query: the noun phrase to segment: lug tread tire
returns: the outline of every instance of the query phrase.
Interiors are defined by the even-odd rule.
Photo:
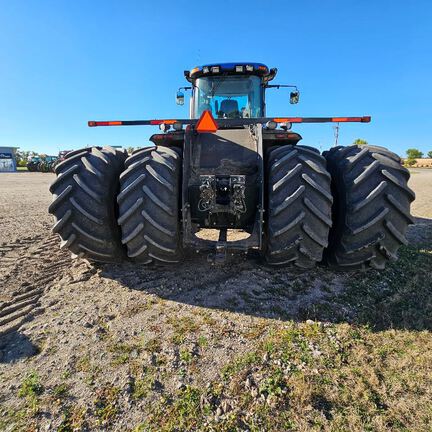
[[[117,223],[117,211],[116,198],[119,187],[118,178],[124,167],[126,153],[111,147],[93,147],[78,150],[68,153],[65,159],[54,168],[58,178],[50,185],[50,192],[54,195],[48,211],[54,216],[54,223],[53,232],[59,234],[61,238],[61,248],[67,248],[75,255],[94,261],[103,262],[121,262],[125,255],[120,240],[120,229]]]
[[[269,152],[267,162],[267,186],[268,204],[266,258],[270,264],[277,265],[293,264],[302,268],[312,268],[318,262],[322,260],[323,252],[328,244],[328,235],[331,224],[331,214],[332,198],[330,186],[330,176],[326,169],[326,161],[316,150],[310,147],[297,145],[284,145]]]
[[[161,146],[140,149],[132,154],[126,161],[125,165],[127,168],[123,173],[120,179],[120,192],[117,198],[119,207],[119,217],[118,221],[122,231],[122,242],[127,248],[128,257],[134,262],[148,264],[152,262],[165,263],[172,263],[179,262],[183,255],[182,251],[179,219],[179,211],[181,184],[182,158],[179,150]]]
[[[397,155],[382,147],[365,145],[353,145],[346,147],[335,147],[324,153],[332,179],[332,188],[335,199],[333,214],[334,222],[330,234],[330,244],[326,254],[328,263],[334,267],[348,270],[372,268],[383,269],[388,261],[396,260],[398,247],[407,243],[405,234],[408,225],[414,221],[410,213],[410,204],[415,198],[414,192],[408,187],[409,171],[401,165],[401,160]]]

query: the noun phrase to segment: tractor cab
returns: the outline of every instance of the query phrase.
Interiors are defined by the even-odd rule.
[[[278,69],[269,69],[266,65],[259,63],[224,63],[220,64],[200,66],[184,72],[186,78],[193,86],[179,89],[176,100],[178,104],[184,104],[184,95],[180,90],[185,89],[192,89],[192,96],[190,106],[190,119],[198,119],[204,111],[211,111],[214,118],[219,119],[261,118],[265,116],[265,101],[264,94],[267,83],[275,77]]]

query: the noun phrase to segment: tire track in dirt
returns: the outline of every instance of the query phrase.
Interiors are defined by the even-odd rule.
[[[59,249],[57,236],[49,235],[43,240],[44,235],[40,234],[31,238],[22,239],[18,242],[0,246],[0,276],[2,280],[0,287],[0,336],[18,330],[22,324],[45,310],[41,307],[40,299],[46,289],[56,280],[60,279],[71,266],[70,253]]]

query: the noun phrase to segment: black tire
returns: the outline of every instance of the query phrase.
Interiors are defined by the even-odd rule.
[[[327,261],[331,266],[340,267],[347,270],[372,267],[378,269],[383,269],[388,261],[397,259],[397,250],[403,244],[408,244],[405,235],[408,224],[414,223],[410,213],[410,204],[415,198],[414,192],[408,187],[409,171],[401,165],[401,160],[397,155],[382,147],[353,145],[348,147],[335,147],[324,153],[328,163],[328,168],[332,176],[332,188],[335,200],[333,212],[334,222],[330,234],[329,248],[326,252]]]
[[[58,233],[62,239],[61,248],[67,248],[75,255],[99,262],[120,262],[124,257],[124,253],[120,239],[120,229],[117,223],[117,213],[116,198],[119,187],[119,176],[123,169],[126,154],[111,147],[93,147],[70,152],[62,162],[56,166],[57,177],[50,187],[53,199],[48,211],[54,215],[55,223],[52,229],[54,233]]]
[[[332,198],[330,184],[330,175],[327,171],[325,159],[321,156],[317,150],[310,147],[286,145],[275,149],[269,153],[267,163],[267,214],[267,238],[265,256],[269,264],[282,265],[290,263],[302,268],[310,268],[322,260],[323,252],[328,244],[328,235],[331,224],[331,214]]]
[[[152,262],[171,263],[179,262],[182,258],[179,209],[181,186],[182,158],[179,150],[166,147],[159,146],[140,149],[132,154],[126,161],[126,169],[120,176],[121,189],[118,196],[119,214],[118,222],[122,231],[122,242],[127,248],[128,257],[136,263],[148,264]]]

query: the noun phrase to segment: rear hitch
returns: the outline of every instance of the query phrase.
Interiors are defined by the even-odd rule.
[[[207,258],[208,262],[217,265],[221,265],[226,263],[227,255],[227,228],[223,229],[220,229],[219,234],[219,238],[215,246],[215,252],[210,253]]]

